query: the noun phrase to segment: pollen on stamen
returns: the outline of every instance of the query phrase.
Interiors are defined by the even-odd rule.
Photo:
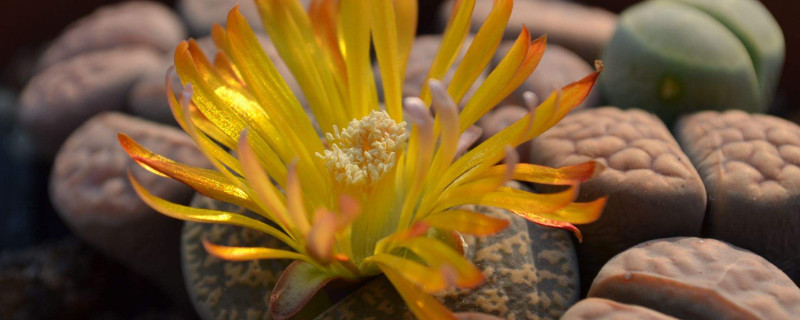
[[[348,185],[359,186],[368,186],[382,179],[394,166],[398,155],[402,149],[406,138],[405,122],[397,123],[384,111],[373,111],[369,115],[359,120],[354,119],[349,123],[348,127],[341,130],[334,125],[334,133],[326,133],[326,138],[331,148],[324,151],[324,155],[317,152],[317,156],[325,160],[325,164],[337,181]]]

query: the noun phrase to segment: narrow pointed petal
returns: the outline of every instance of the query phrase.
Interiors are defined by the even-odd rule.
[[[398,49],[401,63],[400,74],[405,76],[405,72],[417,29],[418,17],[418,0],[395,0],[394,3],[397,21],[398,39]]]
[[[402,87],[404,74],[401,74],[401,62],[399,54],[397,29],[395,12],[393,7],[392,0],[370,0],[371,26],[373,42],[379,66],[383,86],[384,98],[384,102],[387,112],[394,121],[399,122],[403,121],[402,108]]]
[[[247,208],[252,210],[256,209],[256,206],[243,190],[228,181],[226,177],[219,173],[208,169],[192,167],[171,160],[162,156],[158,155],[143,147],[127,135],[119,133],[118,138],[120,144],[129,156],[140,165],[152,172],[172,178],[185,184],[206,196]]]
[[[342,1],[340,12],[341,44],[345,53],[346,69],[345,78],[348,85],[349,108],[353,108],[349,113],[349,119],[360,119],[369,114],[370,110],[377,108],[377,96],[370,54],[370,29],[369,0]]]
[[[264,207],[271,216],[272,220],[280,226],[296,239],[298,234],[296,228],[291,222],[284,198],[273,184],[257,159],[250,142],[251,135],[244,131],[239,141],[238,152],[245,178],[254,191],[254,195],[252,197],[259,205]]]
[[[227,38],[230,43],[230,55],[239,68],[241,74],[254,98],[263,109],[264,116],[258,120],[267,122],[273,125],[261,127],[261,122],[248,122],[248,126],[269,144],[278,154],[285,164],[297,158],[301,178],[309,187],[320,193],[326,189],[327,183],[310,184],[311,181],[320,182],[315,178],[324,173],[323,165],[315,159],[314,154],[323,150],[322,144],[304,110],[258,41],[254,33],[236,7],[228,15],[227,28]],[[297,145],[304,145],[304,148],[292,148]],[[317,184],[324,187],[317,189]],[[268,131],[275,130],[274,134]]]
[[[508,220],[492,218],[484,214],[465,210],[449,210],[433,214],[419,221],[437,229],[450,230],[454,230],[464,234],[480,236],[492,235],[506,228],[509,224]]]
[[[243,86],[245,81],[241,78],[241,75],[237,69],[225,55],[223,52],[217,52],[213,61],[214,67],[220,75],[225,81],[231,85],[236,85]]]
[[[349,120],[346,116],[347,106],[343,98],[344,90],[340,87],[334,64],[316,40],[310,19],[298,1],[272,0],[255,0],[256,4],[264,26],[279,53],[301,87],[316,118],[324,132],[332,132],[333,126],[345,127]]]
[[[527,182],[554,185],[571,185],[580,182],[586,181],[598,175],[606,167],[602,164],[595,161],[589,161],[580,164],[556,168],[526,163],[518,164],[513,169],[512,179]],[[475,178],[478,179],[493,176],[507,171],[508,168],[506,164],[494,166],[481,175]]]
[[[530,221],[543,226],[552,227],[566,230],[572,232],[576,237],[581,244],[583,242],[582,234],[579,229],[572,224],[568,223],[545,218],[540,216],[534,215],[525,215],[524,218]]]
[[[541,194],[533,193],[507,187],[501,187],[496,191],[487,193],[478,197],[475,193],[465,192],[455,192],[447,199],[440,202],[434,211],[443,210],[466,204],[475,204],[484,205],[506,209],[511,211],[540,212],[554,212],[567,206],[574,201],[577,195],[577,186],[572,186],[566,190],[555,193]]]
[[[129,172],[128,176],[136,193],[146,204],[158,212],[167,216],[180,220],[210,223],[226,224],[250,228],[272,236],[292,247],[297,250],[296,243],[284,233],[275,228],[257,220],[241,215],[228,212],[215,210],[196,208],[176,204],[157,197],[148,192]]]
[[[295,261],[285,270],[281,274],[270,296],[269,305],[270,316],[274,319],[279,320],[285,320],[290,318],[300,311],[323,286],[338,277],[323,272],[315,266],[306,262],[300,261]]]
[[[322,0],[312,0],[308,8],[308,13],[318,40],[323,47],[334,62],[338,73],[345,74],[346,70],[344,59],[339,46],[338,31],[338,1]]]
[[[314,214],[314,222],[311,226],[311,228],[306,237],[306,247],[308,254],[321,264],[326,265],[330,262],[333,256],[333,250],[335,242],[336,217],[335,213],[319,207]]]
[[[424,101],[426,105],[430,103],[431,99],[428,83],[430,79],[442,80],[454,62],[469,31],[472,15],[476,0],[456,0],[453,5],[452,14],[451,14],[439,48],[421,89],[420,98]]]
[[[531,43],[527,51],[526,57],[522,64],[514,75],[512,79],[507,82],[505,87],[498,92],[493,100],[487,103],[494,106],[499,103],[508,96],[530,77],[540,62],[544,54],[546,47],[547,39],[547,35],[542,35]]]
[[[418,286],[427,293],[434,293],[446,289],[449,285],[439,269],[434,269],[413,261],[393,255],[384,253],[377,254],[367,259],[366,261],[377,263],[380,266],[389,266],[394,269],[398,270],[402,270],[401,276],[408,281]]]
[[[484,115],[496,105],[494,104],[489,104],[498,98],[502,100],[506,97],[498,97],[498,93],[514,76],[525,60],[530,42],[530,33],[524,28],[512,47],[496,68],[490,74],[467,103],[462,111],[459,121],[459,131],[462,132],[474,124],[478,119]]]
[[[495,0],[494,5],[486,20],[477,33],[465,55],[458,67],[448,88],[448,92],[458,104],[477,78],[489,63],[501,41],[513,7],[513,0]]]
[[[288,179],[285,190],[287,201],[288,212],[292,225],[298,229],[300,235],[304,236],[309,232],[310,226],[307,213],[303,201],[304,201],[296,166],[291,164],[288,170]]]
[[[421,289],[413,283],[405,279],[400,270],[404,270],[393,266],[380,264],[379,267],[397,290],[412,312],[419,320],[458,320],[448,309],[432,296]]]
[[[218,245],[211,243],[204,239],[203,240],[203,246],[208,253],[222,259],[232,261],[243,261],[265,259],[282,259],[307,260],[308,257],[296,252],[262,247],[235,247]]]
[[[455,286],[462,288],[473,288],[483,283],[485,279],[480,270],[468,260],[458,253],[453,249],[442,242],[437,240],[425,237],[416,237],[400,243],[398,245],[410,250],[425,261],[431,268],[438,269],[450,267],[455,271]]]
[[[590,202],[578,202],[572,203],[560,209],[553,212],[539,212],[522,208],[509,210],[531,221],[536,222],[535,219],[531,219],[532,216],[538,216],[555,221],[576,224],[587,224],[596,221],[600,216],[607,201],[607,197],[602,197]]]
[[[439,183],[439,188],[460,181],[468,181],[481,174],[490,167],[502,159],[502,150],[507,144],[515,147],[534,138],[554,125],[572,109],[582,102],[591,90],[597,79],[599,71],[589,75],[582,79],[566,86],[562,90],[561,95],[554,93],[530,113],[485,141],[465,154],[449,167]],[[562,94],[565,98],[561,99]]]

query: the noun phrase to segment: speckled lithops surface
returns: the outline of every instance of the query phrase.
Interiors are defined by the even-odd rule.
[[[481,238],[465,237],[468,244],[466,254],[483,272],[487,280],[484,285],[473,290],[453,290],[441,293],[437,296],[453,311],[476,311],[514,320],[531,319],[557,319],[578,299],[578,288],[577,267],[574,252],[570,237],[565,231],[533,225],[521,218],[502,210],[479,206],[480,211],[512,221],[510,227],[495,236]],[[317,320],[376,319],[415,319],[385,277],[379,277],[346,298],[320,316]]]
[[[600,298],[589,298],[581,301],[571,307],[560,320],[676,320],[676,318],[640,306],[624,304],[609,300]]]
[[[800,312],[800,289],[780,270],[758,255],[717,240],[687,237],[656,240],[641,244],[620,254],[605,265],[594,281],[588,296],[610,299],[619,302],[640,305],[681,319],[796,319]]]
[[[252,319],[268,319],[268,303],[270,293],[282,270],[289,266],[290,260],[263,260],[236,262],[222,260],[209,255],[204,249],[201,242],[203,238],[215,244],[234,246],[258,246],[275,248],[280,247],[280,242],[274,238],[258,232],[238,227],[187,222],[184,227],[181,246],[184,276],[192,302],[201,318],[205,320]],[[197,195],[191,204],[196,207],[237,212],[245,212],[237,207]]]
[[[800,127],[788,121],[768,115],[749,114],[739,111],[703,112],[684,118],[676,128],[677,137],[702,176],[709,195],[709,207],[706,222],[707,236],[724,240],[762,255],[780,268],[796,281],[800,280],[800,242],[797,237],[800,226]]]
[[[581,111],[567,116],[558,124],[531,142],[530,162],[555,167],[576,164],[591,160],[605,164],[607,168],[598,176],[581,185],[581,199],[588,200],[604,195],[610,196],[603,214],[597,222],[579,227],[584,234],[584,242],[578,246],[578,253],[581,264],[581,274],[585,287],[591,281],[599,268],[614,255],[643,241],[672,236],[695,236],[700,234],[706,202],[706,193],[699,175],[668,130],[659,119],[651,114],[638,110],[620,110],[611,106]]]

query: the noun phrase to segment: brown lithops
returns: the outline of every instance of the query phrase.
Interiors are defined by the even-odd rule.
[[[43,69],[70,58],[85,53],[107,50],[112,48],[140,46],[152,49],[161,53],[170,53],[178,42],[186,37],[186,32],[180,19],[175,13],[166,6],[160,3],[148,1],[129,1],[118,4],[105,6],[71,24],[46,50],[42,55],[39,61],[38,69]]]
[[[595,160],[608,166],[599,176],[581,185],[581,196],[590,199],[604,194],[610,197],[602,216],[596,222],[580,226],[585,239],[578,249],[583,285],[588,285],[602,265],[616,254],[643,241],[667,237],[700,235],[701,227],[705,213],[706,193],[700,177],[668,130],[660,120],[653,115],[639,110],[621,110],[609,106],[570,114],[560,123],[531,142],[531,163],[557,167],[576,164],[589,160]]]
[[[709,195],[708,213],[705,222],[707,236],[719,239],[760,254],[785,272],[795,281],[800,281],[800,242],[796,239],[800,226],[800,126],[780,118],[767,115],[750,114],[740,111],[729,111],[722,113],[710,111],[695,114],[685,118],[679,123],[676,131],[679,141],[700,173]]]
[[[646,307],[682,319],[796,319],[800,312],[800,291],[785,274],[760,256],[717,240],[686,237],[664,239],[647,242],[630,249],[617,256],[604,266],[593,283],[588,295]]]
[[[84,54],[62,62],[44,70],[33,77],[23,90],[20,96],[19,122],[24,130],[30,137],[42,154],[52,156],[66,137],[83,122],[101,111],[122,111],[125,107],[128,94],[135,83],[145,75],[163,72],[161,60],[158,52],[144,47],[124,47]]]
[[[135,194],[126,177],[129,170],[155,193],[164,198],[179,203],[188,201],[192,194],[191,189],[179,183],[156,176],[135,165],[118,144],[116,133],[123,131],[135,137],[148,147],[165,153],[179,161],[197,166],[210,166],[188,137],[178,129],[122,114],[109,112],[97,115],[84,123],[66,141],[55,159],[50,182],[50,198],[59,215],[75,234],[125,266],[154,281],[179,299],[185,298],[179,267],[177,243],[180,231],[180,223],[158,214],[143,203]]]
[[[589,298],[581,301],[571,307],[560,320],[621,320],[625,319],[636,320],[677,320],[676,318],[639,306],[625,304],[601,298]]]

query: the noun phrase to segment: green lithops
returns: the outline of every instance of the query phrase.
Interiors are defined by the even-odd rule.
[[[604,55],[606,69],[601,76],[601,87],[609,103],[624,108],[641,108],[657,114],[670,125],[680,114],[705,109],[741,109],[753,112],[763,112],[772,100],[783,63],[785,51],[783,33],[772,16],[760,2],[753,0],[651,0],[629,8],[621,15],[618,27]]]

